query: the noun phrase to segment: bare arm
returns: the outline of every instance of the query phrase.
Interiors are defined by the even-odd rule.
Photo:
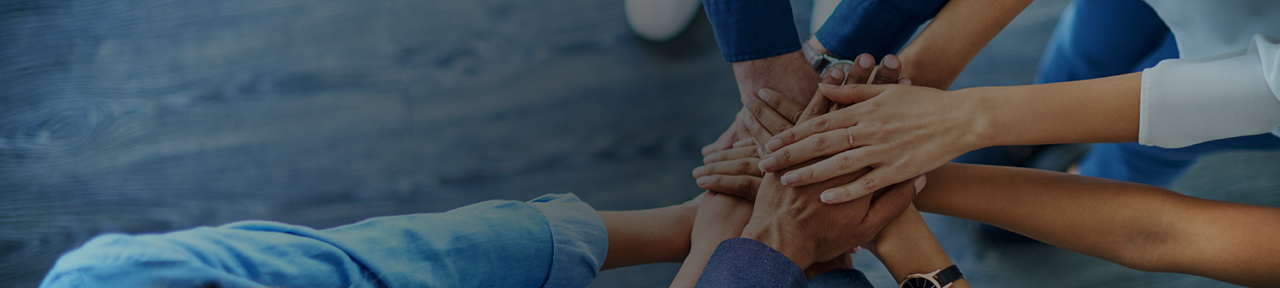
[[[883,229],[872,242],[865,246],[871,252],[883,263],[893,276],[896,282],[901,283],[908,275],[927,273],[937,270],[947,268],[953,264],[932,233],[913,204]],[[962,279],[954,282],[953,288],[969,288],[968,282]]]
[[[978,53],[1005,27],[1033,1],[1030,0],[952,0],[946,5],[926,28],[899,55],[904,66],[901,78],[911,78],[913,85],[946,89]]]
[[[977,148],[999,145],[1070,143],[1136,142],[1138,138],[1142,72],[1088,80],[1048,84],[998,87],[979,87],[950,92],[975,104],[976,111],[972,111],[974,140],[968,147]]]
[[[602,270],[643,264],[663,262],[678,262],[684,259],[690,248],[690,234],[698,207],[695,202],[678,205],[644,210],[622,211],[602,211],[598,212],[602,218],[608,231],[608,252]]]
[[[1156,187],[1096,178],[1018,168],[955,164],[948,164],[928,174],[929,183],[914,202],[923,211],[982,221],[1066,249],[1101,258],[1142,271],[1185,273],[1247,286],[1267,286],[1280,281],[1280,274],[1274,273],[1274,267],[1280,267],[1280,246],[1275,245],[1274,239],[1280,238],[1280,209],[1274,208],[1193,198]]]

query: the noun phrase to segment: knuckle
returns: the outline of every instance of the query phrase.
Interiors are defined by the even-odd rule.
[[[775,128],[774,131],[783,131],[787,130],[792,127],[790,124],[786,123],[778,123]]]
[[[795,135],[789,131],[780,134],[780,137],[778,137],[780,141],[781,142],[785,144],[789,143],[793,143],[795,140]]]
[[[871,177],[864,177],[859,183],[859,184],[864,191],[869,191],[867,192],[875,191],[876,187],[878,181],[875,178]]]
[[[849,155],[838,155],[834,160],[834,164],[836,168],[840,171],[846,171],[852,169],[854,165],[853,157]]]
[[[815,131],[825,131],[829,128],[830,123],[829,119],[823,118],[818,118],[811,120],[811,125],[810,123],[811,128]]]
[[[776,162],[777,160],[779,164],[784,163],[790,163],[791,161],[791,156],[790,149],[783,149],[785,150],[779,151],[777,156],[775,156]]]
[[[733,186],[736,190],[735,191],[743,192],[747,192],[751,190],[753,184],[749,181],[736,181]]]
[[[814,178],[814,172],[812,168],[810,167],[806,167],[797,172],[797,182],[800,183],[808,183],[805,181],[809,181],[809,180]]]
[[[811,146],[814,151],[824,151],[828,148],[830,144],[827,138],[819,136],[820,137],[810,137],[811,141]]]
[[[748,161],[741,161],[736,164],[736,170],[737,174],[742,175],[744,175],[749,174],[752,164]]]

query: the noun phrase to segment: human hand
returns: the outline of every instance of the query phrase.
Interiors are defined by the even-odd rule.
[[[784,92],[787,97],[794,97],[792,101],[798,103],[808,103],[808,95],[813,95],[816,90],[815,84],[819,79],[800,51],[761,59],[731,63],[740,95],[746,95],[765,87]],[[705,156],[715,152],[731,148],[734,142],[744,139],[748,139],[748,135],[738,133],[743,131],[741,121],[735,121],[713,144],[703,147],[701,153]]]
[[[852,250],[859,245],[871,240],[885,224],[899,215],[911,201],[918,189],[912,181],[893,185],[876,195],[834,205],[820,204],[818,192],[847,183],[865,174],[865,170],[807,186],[789,187],[781,184],[778,174],[768,172],[763,179],[760,191],[757,195],[751,219],[741,236],[759,241],[781,252],[802,268],[808,268],[812,263],[827,261]]]
[[[699,187],[710,191],[725,193],[745,198],[752,201],[763,174],[758,165],[759,157],[765,153],[757,143],[764,143],[776,133],[790,128],[804,117],[810,117],[816,113],[826,113],[826,109],[812,113],[804,113],[806,107],[773,90],[766,88],[754,93],[746,93],[742,99],[745,109],[737,114],[735,125],[743,124],[745,132],[739,132],[734,135],[751,135],[734,143],[732,147],[704,155],[704,165],[694,169],[692,173]],[[859,67],[842,67],[849,70],[853,80],[865,82],[873,74],[870,54],[865,54],[858,58],[866,64]],[[836,84],[845,81],[845,72],[841,69],[831,69],[829,73],[824,73],[823,83]],[[896,69],[889,69],[887,74],[897,75]],[[815,95],[812,99],[821,99],[825,104],[825,98]]]
[[[703,269],[714,253],[720,242],[739,236],[750,219],[753,207],[751,203],[741,198],[721,193],[705,192],[700,198],[701,202],[695,217],[690,239],[690,248],[689,253],[672,283],[671,287],[694,287]]]
[[[873,168],[872,172],[849,184],[822,192],[824,203],[839,203],[858,198],[894,183],[903,181],[932,170],[964,153],[982,147],[970,132],[974,124],[975,104],[965,98],[951,96],[944,91],[931,88],[902,85],[877,85],[852,84],[840,86],[822,86],[819,91],[834,102],[859,104],[824,115],[777,135],[765,144],[767,150],[772,152],[760,161],[761,170],[771,172],[822,156],[834,156],[814,165],[793,171],[782,176],[788,186],[800,186],[821,181],[864,168]]]
[[[762,148],[765,143],[776,134],[780,133],[811,117],[827,112],[834,107],[828,107],[829,102],[810,102],[814,104],[823,104],[823,110],[805,112],[804,107],[797,103],[786,100],[791,98],[769,88],[762,88],[756,93],[744,94],[742,101],[750,118],[743,119],[744,115],[740,112],[738,121],[743,124],[751,138],[756,140],[757,147]],[[836,85],[842,83],[910,83],[908,79],[899,79],[901,65],[895,56],[887,55],[880,66],[873,66],[875,62],[872,56],[865,53],[848,62],[833,62],[820,74],[823,84]],[[809,99],[820,99],[824,96],[819,91]],[[764,149],[760,149],[759,154],[762,157],[768,153]]]
[[[713,192],[725,193],[742,197],[754,197],[755,192],[758,188],[763,174],[758,168],[758,150],[753,140],[748,139],[735,143],[733,148],[713,153],[704,158],[704,165],[693,169],[692,174],[700,188]]]

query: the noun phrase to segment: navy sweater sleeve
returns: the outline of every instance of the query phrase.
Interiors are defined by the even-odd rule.
[[[870,53],[879,58],[898,51],[921,24],[935,16],[947,0],[845,0],[839,4],[833,14],[816,34],[823,46],[834,55],[844,58],[850,58],[862,53]],[[796,31],[789,0],[702,0],[724,58],[729,62],[747,61],[781,55],[799,50],[802,41]]]
[[[695,287],[789,287],[802,288],[807,286],[805,274],[801,268],[796,265],[784,255],[770,247],[760,242],[745,238],[736,238],[722,241],[705,267]]]
[[[851,59],[862,53],[871,53],[877,60],[888,54],[895,53],[903,47],[918,27],[936,15],[949,0],[843,0],[814,36],[832,54],[841,58]]]
[[[800,40],[792,16],[790,2],[786,0],[702,0],[708,17],[713,26],[717,42],[727,62],[739,62],[776,56],[800,50]]]

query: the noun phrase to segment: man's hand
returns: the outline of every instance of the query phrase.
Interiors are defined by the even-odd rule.
[[[782,185],[777,175],[773,173],[765,174],[750,220],[740,237],[757,240],[781,252],[803,269],[814,263],[827,261],[852,250],[856,247],[873,239],[879,230],[909,205],[917,190],[914,183],[906,182],[891,186],[874,197],[865,197],[839,204],[823,204],[819,199],[819,192],[846,183],[862,175],[866,171],[840,176],[831,180],[807,186],[793,188]]]
[[[817,74],[804,58],[803,53],[799,51],[786,54],[755,60],[732,63],[732,68],[742,97],[766,87],[773,89],[791,97],[791,101],[798,103],[809,103],[808,95],[813,95],[817,88],[814,84],[819,80]],[[715,152],[731,148],[734,142],[749,138],[749,135],[740,134],[742,125],[740,121],[736,121],[715,142],[703,148],[701,153],[705,156]]]
[[[922,177],[915,181],[895,184],[875,195],[835,205],[822,204],[818,193],[825,189],[841,185],[866,173],[865,169],[852,174],[840,176],[830,180],[803,187],[788,187],[782,184],[777,173],[766,174],[757,193],[751,221],[744,230],[742,237],[754,239],[772,247],[785,255],[802,268],[808,268],[812,263],[827,261],[874,238],[878,231],[891,220],[898,216],[910,203],[923,184]],[[831,103],[824,97],[815,97],[806,108],[801,120],[806,120],[826,112]],[[819,160],[797,165],[793,169],[807,166]]]

